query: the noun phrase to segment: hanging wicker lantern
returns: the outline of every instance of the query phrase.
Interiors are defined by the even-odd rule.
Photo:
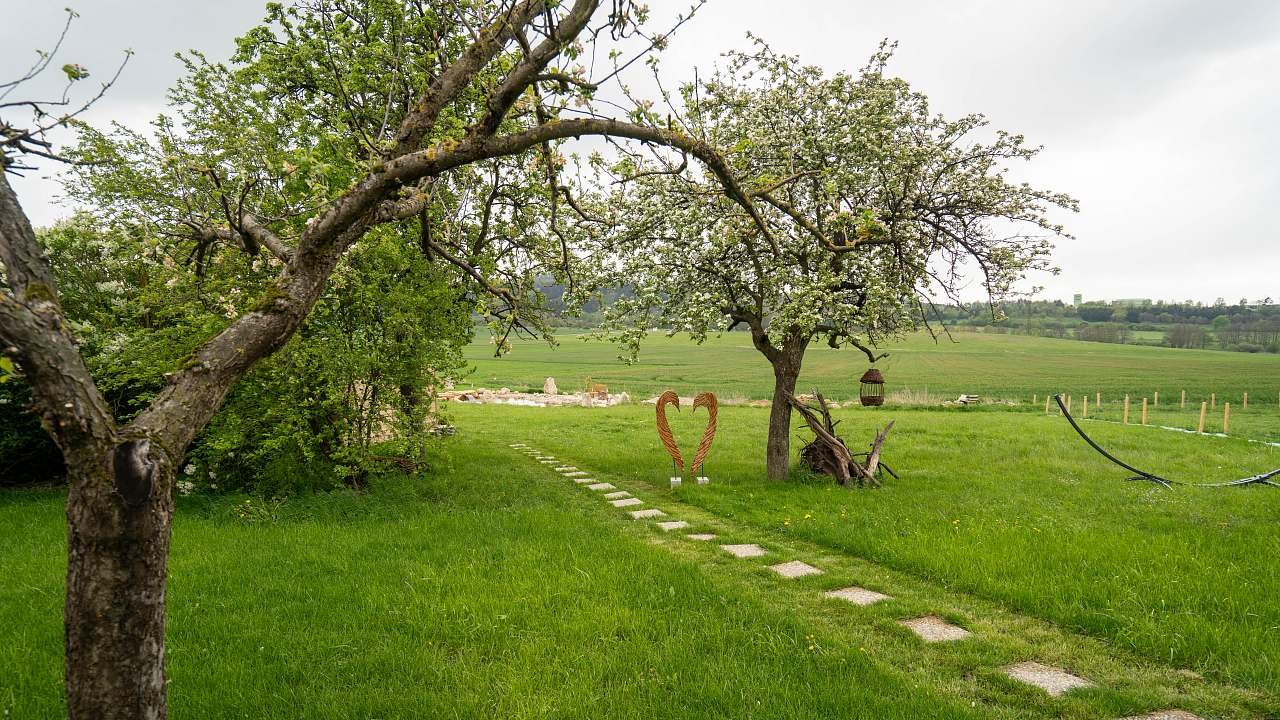
[[[884,390],[885,385],[883,376],[877,368],[869,368],[860,379],[860,401],[863,406],[880,406],[884,404],[885,397]]]

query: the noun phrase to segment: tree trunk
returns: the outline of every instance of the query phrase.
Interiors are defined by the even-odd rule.
[[[172,511],[173,467],[158,453],[149,453],[149,443],[128,441],[102,452],[97,459],[70,469],[72,480],[67,502],[68,540],[67,592],[64,617],[68,716],[71,720],[153,719],[166,718],[164,658],[165,619],[164,604]]]
[[[774,370],[775,383],[769,421],[766,455],[766,470],[768,479],[779,480],[787,478],[789,474],[790,427],[792,410],[789,399],[794,393],[807,342],[803,340],[790,340],[783,347],[777,349],[770,359]]]

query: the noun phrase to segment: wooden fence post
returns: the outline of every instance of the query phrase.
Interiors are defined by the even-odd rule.
[[[1159,391],[1154,391],[1154,395],[1153,404],[1154,408],[1159,406]]]
[[[1050,410],[1050,396],[1046,395],[1045,403],[1044,406],[1044,410],[1045,414],[1049,414]]]
[[[1122,423],[1128,425],[1129,413],[1130,397],[1127,395],[1125,395],[1123,403],[1123,414]]]
[[[1038,394],[1033,394],[1033,405],[1038,404]]]
[[[1223,428],[1223,433],[1226,434],[1229,432],[1230,413],[1230,403],[1226,402],[1224,405]]]
[[[1181,393],[1180,409],[1185,409],[1185,403],[1186,393],[1184,388]]]
[[[1197,431],[1199,433],[1203,433],[1204,429],[1207,407],[1208,403],[1203,401],[1202,402]]]
[[[1216,393],[1211,393],[1210,409],[1216,409]]]
[[[1141,425],[1147,425],[1148,415],[1148,407],[1147,398],[1143,398],[1142,402],[1142,406]]]
[[[1248,392],[1243,392],[1243,402],[1242,409],[1248,409]]]
[[[1068,415],[1071,411],[1072,403],[1072,396],[1068,395],[1066,398],[1066,408]]]
[[[1100,392],[1097,392],[1095,396],[1095,408],[1101,408],[1102,402],[1101,404],[1101,399]]]
[[[1088,398],[1087,394],[1083,396],[1083,405],[1082,409],[1083,413],[1083,416],[1086,420],[1088,417]]]

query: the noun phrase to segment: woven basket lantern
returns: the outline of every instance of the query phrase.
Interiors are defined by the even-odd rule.
[[[884,404],[885,398],[884,389],[885,385],[883,376],[877,368],[869,368],[860,379],[860,401],[863,406],[880,406]]]

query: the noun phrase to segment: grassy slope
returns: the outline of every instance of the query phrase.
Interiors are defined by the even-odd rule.
[[[1280,387],[1280,356],[1118,345],[1007,335],[956,333],[956,343],[916,336],[887,348],[891,355],[879,363],[892,390],[910,388],[947,396],[969,393],[1030,400],[1033,393],[1064,392],[1078,395],[1100,392],[1110,400],[1129,392],[1136,399],[1160,390],[1166,404],[1185,388],[1192,403],[1217,392],[1220,401],[1239,402],[1241,392],[1251,393],[1251,406],[1275,408]],[[745,333],[733,333],[711,338],[700,348],[683,337],[652,336],[642,349],[638,364],[628,366],[617,360],[618,348],[606,342],[584,342],[571,333],[562,336],[556,349],[534,341],[517,341],[511,354],[495,360],[486,337],[481,337],[467,349],[467,356],[477,369],[470,382],[487,387],[540,388],[545,377],[555,376],[563,392],[575,389],[587,378],[645,398],[671,386],[683,391],[710,390],[724,396],[771,397],[773,376],[765,360],[755,351]],[[818,344],[809,350],[799,387],[817,386],[838,400],[856,395],[856,380],[866,368],[866,357],[854,350],[833,350]]]
[[[968,703],[916,683],[858,648],[858,643],[770,601],[767,589],[742,584],[740,572],[702,573],[695,561],[651,548],[646,529],[620,519],[618,511],[574,497],[579,491],[505,449],[452,439],[434,474],[418,482],[396,481],[366,497],[333,494],[264,507],[262,501],[185,499],[180,505],[172,551],[168,658],[172,716],[210,718],[552,718],[859,717],[864,718],[979,717]],[[47,492],[0,493],[0,714],[16,718],[47,718],[61,715],[61,606],[64,542],[61,494]],[[1036,717],[1009,711],[1000,717]]]
[[[1100,637],[1146,656],[1250,686],[1280,692],[1280,491],[1270,488],[1168,491],[1124,480],[1125,473],[1093,453],[1058,419],[1020,413],[956,411],[842,410],[844,435],[859,445],[890,417],[898,420],[885,456],[903,476],[880,491],[847,492],[821,481],[774,484],[760,479],[767,411],[750,408],[721,409],[721,431],[707,468],[716,482],[707,487],[684,487],[676,494],[681,501],[768,533],[854,554]],[[652,429],[652,409],[646,406],[612,410],[515,408],[488,406],[456,409],[463,427],[516,428],[558,455],[635,483],[661,482],[670,470]],[[1228,439],[1191,436],[1154,429],[1090,423],[1088,430],[1125,460],[1171,477],[1213,482],[1280,466],[1280,449]],[[678,439],[691,449],[706,419],[682,413],[673,421]]]

